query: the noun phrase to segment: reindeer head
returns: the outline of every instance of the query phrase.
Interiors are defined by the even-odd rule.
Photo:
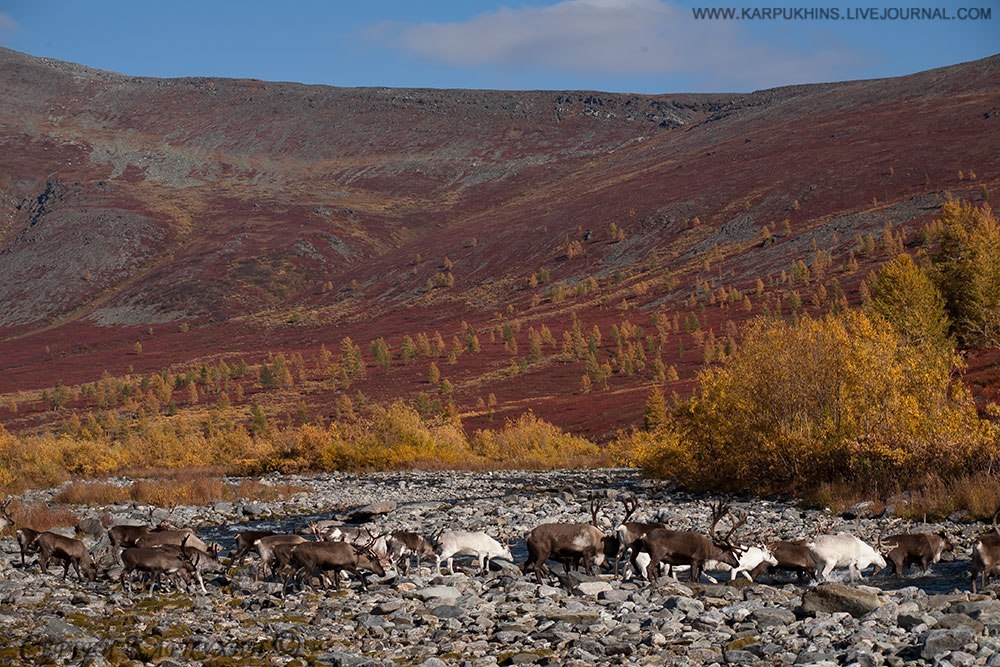
[[[363,544],[353,543],[358,559],[358,565],[371,571],[380,576],[386,576],[385,565],[390,564],[388,555],[381,555],[376,552],[374,547],[376,543],[382,535],[374,535],[369,528],[364,529],[369,536],[369,540]]]
[[[720,501],[711,508],[711,522],[709,534],[714,545],[725,554],[724,562],[733,566],[737,566],[739,557],[746,549],[732,539],[737,530],[747,522],[748,516],[745,512],[733,513],[734,522],[725,536],[719,537],[716,531],[718,523],[727,515],[731,513],[729,505]]]
[[[12,501],[12,498],[7,498],[0,506],[0,533],[8,527],[16,524],[12,517],[8,513],[8,507]]]

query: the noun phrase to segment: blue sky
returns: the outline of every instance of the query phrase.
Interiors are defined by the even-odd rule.
[[[742,91],[789,84],[893,76],[985,57],[1000,52],[1000,0],[947,0],[882,2],[878,0],[806,0],[753,2],[730,0],[444,0],[433,2],[389,0],[350,1],[328,0],[213,2],[122,0],[0,0],[0,45],[33,55],[55,58],[134,75],[155,76],[219,76],[351,86],[530,89],[583,89],[648,93]],[[953,15],[958,7],[990,8],[991,20],[911,21],[860,20],[820,21],[695,21],[691,7],[820,7],[838,8],[907,6],[942,7]]]

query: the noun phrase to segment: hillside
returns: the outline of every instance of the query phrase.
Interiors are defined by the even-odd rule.
[[[824,311],[842,298],[856,304],[858,282],[934,216],[946,191],[977,202],[1000,186],[1000,56],[896,79],[790,87],[747,94],[641,96],[603,93],[348,89],[248,80],[135,78],[0,50],[0,400],[0,422],[15,431],[57,424],[87,399],[76,395],[58,411],[41,401],[40,390],[60,384],[73,388],[102,378],[245,360],[252,366],[279,352],[304,356],[308,368],[277,392],[245,379],[239,393],[279,415],[302,409],[311,417],[329,418],[340,394],[380,401],[426,393],[455,401],[468,429],[530,409],[566,429],[600,438],[636,422],[653,381],[683,394],[706,359],[706,336],[723,343],[744,320],[764,312],[790,312],[789,299],[800,298],[807,310]],[[330,381],[325,367],[313,361],[323,346],[338,354],[345,335],[362,347],[369,369],[346,388]],[[971,358],[969,378],[982,400],[999,400],[995,351]],[[598,325],[595,357],[607,374],[561,352],[565,332],[573,338],[574,317],[585,337]],[[404,336],[441,333],[447,351],[407,361],[399,357]],[[385,337],[394,357],[388,369],[376,364],[368,344]],[[427,380],[431,360],[453,387],[445,396]],[[529,334],[545,324],[554,338],[533,351]],[[801,260],[812,272],[797,284],[792,264]],[[447,359],[454,335],[463,353]]]

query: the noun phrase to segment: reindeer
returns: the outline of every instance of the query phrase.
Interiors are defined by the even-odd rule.
[[[441,562],[447,560],[449,574],[454,574],[453,564],[454,556],[472,556],[478,559],[480,572],[485,571],[491,558],[502,558],[514,562],[509,548],[483,532],[459,531],[446,531],[437,536],[435,572],[440,573]]]
[[[639,541],[640,548],[633,551],[631,563],[638,571],[637,562],[639,551],[645,551],[650,555],[650,567],[657,567],[662,561],[670,566],[683,565],[690,565],[690,581],[698,581],[706,565],[725,564],[731,567],[738,567],[738,554],[742,552],[741,548],[730,541],[735,533],[747,520],[747,514],[734,515],[735,521],[727,534],[721,538],[716,534],[716,528],[720,520],[730,512],[729,506],[720,502],[711,509],[711,523],[708,537],[693,531],[675,531],[663,528],[654,529]]]
[[[849,569],[851,582],[862,577],[862,570],[874,564],[879,569],[886,567],[886,562],[879,551],[895,549],[897,545],[883,547],[879,538],[877,550],[853,535],[846,533],[839,533],[831,535],[819,535],[806,545],[815,564],[819,579],[825,580],[834,568],[845,567]]]
[[[522,572],[534,571],[537,580],[540,585],[542,570],[549,571],[545,563],[549,558],[560,560],[569,566],[579,566],[581,562],[589,573],[593,574],[594,567],[604,564],[609,557],[618,554],[618,539],[607,535],[597,527],[597,515],[600,508],[595,499],[591,498],[591,512],[592,522],[588,524],[560,523],[549,523],[540,525],[531,530],[526,537],[528,556],[526,561],[521,565]]]
[[[730,579],[734,580],[741,574],[748,580],[752,582],[754,579],[754,572],[763,567],[772,566],[777,566],[779,562],[773,553],[771,545],[767,545],[762,547],[750,546],[740,554],[737,567],[733,568],[730,572]]]
[[[136,547],[140,539],[151,533],[168,532],[171,528],[165,519],[155,526],[144,525],[121,524],[110,527],[107,532],[111,546],[112,555],[116,563],[120,563],[119,552],[122,548]],[[188,527],[180,530],[194,536],[194,531]],[[151,523],[153,520],[154,509],[150,509],[149,515]]]
[[[428,540],[418,533],[406,531],[395,531],[390,534],[386,541],[389,558],[395,563],[403,563],[404,571],[407,575],[410,569],[411,557],[415,557],[418,569],[422,558],[434,558],[435,554],[433,547]]]
[[[96,580],[97,574],[97,567],[91,555],[82,541],[47,531],[38,535],[34,542],[39,548],[39,564],[43,573],[48,573],[48,562],[53,559],[63,562],[64,572],[62,577],[65,581],[71,565],[75,571],[79,580],[83,580],[84,576],[92,581]]]
[[[165,545],[172,545],[179,546],[186,542],[188,546],[198,549],[216,556],[221,552],[221,545],[214,543],[210,544],[206,543],[196,536],[193,530],[188,528],[161,530],[150,532],[136,540],[135,546],[147,548],[157,547]]]
[[[7,509],[13,499],[9,497],[0,505],[0,533],[8,527],[14,525],[16,526],[16,522],[9,516]]]
[[[816,579],[816,565],[805,542],[781,540],[768,544],[767,548],[775,560],[775,563],[763,562],[752,569],[750,575],[755,581],[761,574],[775,570],[794,571],[800,584],[807,579]]]
[[[628,521],[638,507],[638,499],[633,496],[626,496],[622,500],[626,512],[621,522],[617,527],[615,531],[618,541],[620,550],[616,558],[615,575],[619,576],[619,568],[621,571],[620,576],[625,577],[625,559],[640,548],[640,540],[653,530],[660,529],[667,529],[666,524],[658,522],[645,523]],[[645,568],[640,565],[640,569],[643,575],[646,576]]]
[[[226,569],[216,556],[194,546],[188,546],[189,538],[182,541],[181,545],[166,544],[155,547],[156,549],[172,553],[191,565],[191,568],[184,567],[186,571],[190,571],[200,588],[202,594],[207,594],[202,573],[224,573]]]
[[[369,543],[362,546],[336,541],[304,542],[292,548],[290,554],[293,567],[298,565],[298,573],[302,576],[311,576],[318,570],[322,584],[329,585],[325,573],[331,570],[334,574],[335,589],[339,591],[341,582],[341,572],[345,570],[359,576],[363,590],[367,590],[367,581],[362,571],[374,572],[378,576],[385,576],[385,571],[378,557],[371,548],[375,541],[374,537]]]
[[[991,576],[1000,576],[1000,527],[997,523],[997,519],[1000,514],[999,508],[992,518],[992,530],[981,535],[973,547],[972,552],[971,585],[973,593],[978,593],[977,578],[981,579],[979,586],[985,589]]]
[[[236,540],[236,547],[230,559],[231,563],[235,565],[242,565],[247,555],[254,550],[256,541],[264,537],[272,536],[276,534],[272,531],[248,530],[238,533]]]
[[[902,576],[904,569],[907,565],[919,565],[924,574],[929,573],[931,564],[939,562],[943,553],[955,548],[943,530],[937,534],[919,533],[907,533],[891,535],[885,539],[894,547],[885,552],[885,560],[892,566],[896,576]],[[879,573],[881,568],[876,567],[873,576]]]
[[[253,544],[254,548],[257,552],[260,559],[260,563],[257,568],[255,576],[255,580],[259,580],[263,575],[268,565],[272,565],[272,573],[276,573],[272,564],[274,557],[275,549],[280,545],[289,545],[296,546],[309,541],[300,535],[292,535],[274,534],[259,538]]]
[[[9,498],[0,506],[0,532],[10,526],[14,526],[16,530],[16,538],[19,548],[22,567],[26,566],[26,554],[37,550],[36,541],[41,532],[27,527],[17,526],[16,522],[9,514],[7,509],[13,499]]]
[[[126,577],[136,571],[149,574],[151,578],[149,594],[152,595],[154,588],[163,575],[172,575],[176,574],[185,576],[189,579],[195,571],[194,565],[188,560],[183,557],[183,551],[180,555],[171,549],[155,548],[130,547],[123,550],[121,556],[123,567],[120,580],[123,590],[131,592],[130,582]]]

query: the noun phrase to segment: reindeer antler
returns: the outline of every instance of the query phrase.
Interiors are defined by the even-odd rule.
[[[595,527],[598,526],[597,516],[601,508],[602,503],[598,501],[595,494],[591,493],[590,496],[590,502],[591,522]]]
[[[723,503],[720,499],[717,503],[710,505],[711,511],[711,523],[709,529],[709,535],[714,543],[719,541],[716,531],[716,528],[720,520],[729,513],[730,507],[727,503]]]
[[[894,544],[888,545],[884,545],[882,542],[882,537],[880,532],[877,536],[877,543],[876,545],[879,552],[886,553],[890,552],[899,546],[898,542]]]
[[[737,530],[744,525],[745,525],[748,519],[748,513],[744,511],[745,512],[734,512],[733,516],[736,520],[725,536],[722,541],[727,544],[731,544],[730,540]]]
[[[621,500],[625,510],[625,514],[621,522],[623,524],[627,522],[638,508],[639,502],[637,497],[633,496],[624,496]]]

